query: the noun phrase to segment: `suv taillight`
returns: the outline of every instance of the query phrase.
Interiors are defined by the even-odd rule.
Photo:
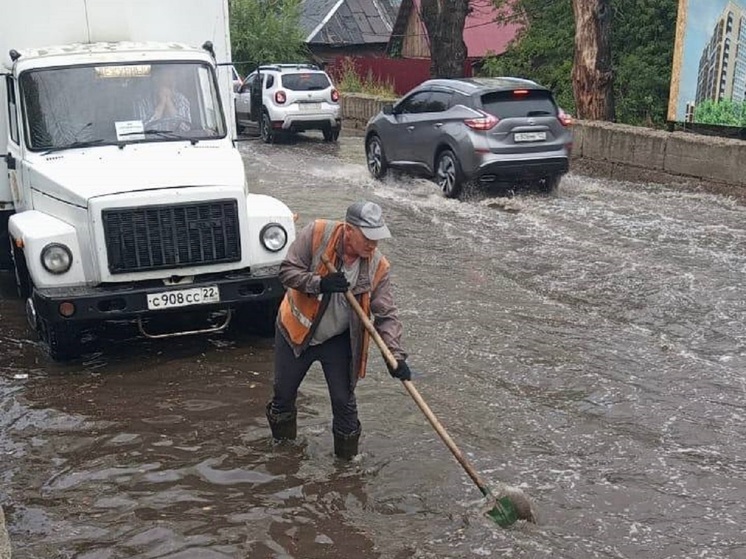
[[[284,104],[287,100],[286,94],[284,91],[280,90],[275,93],[275,102],[278,104]]]
[[[332,89],[331,96],[331,100],[336,103],[337,102],[339,101],[340,96],[338,90],[334,89]]]
[[[467,119],[464,121],[466,125],[475,130],[488,130],[494,127],[499,121],[499,119],[493,115],[479,111],[483,116],[481,117],[471,119]]]
[[[563,126],[568,127],[573,125],[573,120],[572,116],[566,113],[561,109],[560,108],[558,115],[558,119]]]

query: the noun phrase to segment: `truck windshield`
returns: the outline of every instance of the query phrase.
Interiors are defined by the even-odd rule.
[[[33,150],[56,150],[95,144],[121,144],[127,142],[189,140],[196,140],[224,137],[226,128],[216,89],[213,70],[206,64],[191,62],[167,63],[163,62],[132,65],[103,65],[40,69],[24,72],[19,79],[24,105],[28,147]]]

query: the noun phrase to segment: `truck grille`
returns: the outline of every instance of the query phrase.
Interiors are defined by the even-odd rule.
[[[220,200],[216,201],[168,205],[107,209],[102,211],[102,216],[108,260],[109,271],[113,274],[240,261],[241,256],[240,237],[237,200]]]

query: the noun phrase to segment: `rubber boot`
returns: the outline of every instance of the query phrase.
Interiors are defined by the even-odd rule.
[[[341,434],[333,431],[334,443],[334,454],[340,459],[348,461],[358,454],[358,443],[362,429],[358,428],[355,432],[348,434]]]
[[[297,413],[295,410],[288,412],[278,414],[272,411],[272,405],[271,402],[267,404],[266,412],[266,416],[272,433],[273,439],[278,441],[285,440],[292,440],[296,438],[297,434]]]

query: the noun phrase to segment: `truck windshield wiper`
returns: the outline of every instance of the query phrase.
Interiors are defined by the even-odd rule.
[[[46,151],[41,154],[43,156],[56,152],[70,149],[81,148],[89,147],[101,144],[106,140],[102,139],[93,139],[95,140],[80,141],[76,141],[66,145],[62,146],[57,146],[50,148]]]
[[[190,141],[193,144],[197,143],[197,139],[188,137],[176,131],[172,130],[144,129],[146,130],[140,131],[127,132],[119,135],[120,137],[141,135],[152,135],[170,139],[181,139]]]

